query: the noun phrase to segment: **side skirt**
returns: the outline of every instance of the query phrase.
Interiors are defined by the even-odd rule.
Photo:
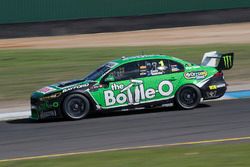
[[[150,109],[157,108],[168,107],[172,107],[174,104],[174,98],[166,100],[165,100],[153,102],[140,104],[125,106],[127,107],[120,107],[108,109],[102,109],[98,111],[100,112],[116,111],[120,112],[118,111],[128,111],[135,110]]]

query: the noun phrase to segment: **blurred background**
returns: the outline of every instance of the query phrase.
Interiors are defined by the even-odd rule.
[[[44,86],[60,81],[82,77],[101,64],[118,57],[145,54],[166,54],[182,58],[199,64],[204,53],[208,51],[217,50],[223,52],[233,51],[236,55],[235,68],[226,74],[227,80],[232,84],[240,85],[247,84],[250,79],[249,70],[249,62],[250,22],[250,1],[240,0],[209,0],[205,1],[195,0],[122,0],[70,0],[0,0],[0,101],[1,107],[22,106],[28,108],[29,104],[28,100],[31,92]]]
[[[155,166],[159,167],[167,165],[173,167],[194,166],[222,166],[245,167],[250,166],[249,123],[249,99],[245,98],[250,96],[250,0],[244,0],[0,0],[0,149],[0,166],[6,167],[47,166],[123,166]],[[186,112],[164,112],[172,110],[167,109],[152,111],[137,111],[119,113],[72,122],[66,121],[44,122],[33,122],[27,119],[30,115],[30,108],[29,99],[32,92],[45,86],[61,81],[83,78],[87,74],[105,62],[124,56],[130,56],[146,54],[163,54],[173,56],[200,64],[204,53],[209,51],[230,52],[235,52],[234,68],[229,71],[225,71],[225,79],[229,85],[228,90],[234,100],[211,101],[203,104],[196,109]],[[114,151],[85,154],[74,153],[69,156],[61,156],[69,152],[101,150],[125,148],[123,151]],[[19,158],[20,161],[5,158]],[[34,156],[45,155],[42,159]],[[154,143],[159,146],[153,148]],[[129,151],[127,147],[134,147]],[[28,158],[21,157],[33,156]]]

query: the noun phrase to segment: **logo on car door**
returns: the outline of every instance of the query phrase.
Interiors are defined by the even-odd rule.
[[[108,90],[104,91],[104,95],[105,101],[106,106],[121,105],[128,103],[128,105],[133,104],[137,104],[144,100],[154,100],[154,99],[158,93],[162,96],[166,97],[171,95],[174,90],[173,84],[169,81],[165,80],[161,81],[156,87],[158,87],[156,89],[152,88],[145,89],[144,85],[142,80],[130,80],[130,84],[129,85],[117,84],[115,83],[111,85],[111,90]],[[115,95],[114,91],[117,91],[118,89],[119,93]],[[132,87],[134,88],[132,92]]]

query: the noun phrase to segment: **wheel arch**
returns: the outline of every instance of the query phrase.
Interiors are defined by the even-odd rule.
[[[199,90],[202,96],[202,92],[201,88],[196,85],[192,83],[186,83],[188,84],[184,84],[179,87],[176,91],[175,94],[175,98],[177,94],[182,88],[183,90],[183,87],[189,86],[193,86],[199,89]]]
[[[177,97],[178,99],[178,93],[180,93],[182,89],[184,89],[186,87],[192,87],[199,91],[199,94],[200,98],[203,98],[203,94],[201,88],[200,89],[197,85],[190,83],[186,83],[188,84],[185,84],[181,86],[177,89],[176,94],[175,92],[174,102],[176,106],[179,106],[177,101],[178,101]]]
[[[63,103],[66,97],[73,94],[80,94],[87,98],[90,104],[91,111],[92,110],[96,110],[96,104],[95,102],[87,91],[78,90],[75,90],[68,92],[64,94],[63,95],[61,98],[60,104],[60,108],[62,112]]]

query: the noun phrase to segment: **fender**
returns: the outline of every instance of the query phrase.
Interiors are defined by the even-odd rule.
[[[88,91],[89,88],[85,88],[87,89],[79,89],[70,91],[63,94],[60,99],[60,103],[61,107],[64,100],[68,95],[75,94],[81,94],[85,96],[89,101],[92,109],[97,110],[96,103],[91,96]]]

